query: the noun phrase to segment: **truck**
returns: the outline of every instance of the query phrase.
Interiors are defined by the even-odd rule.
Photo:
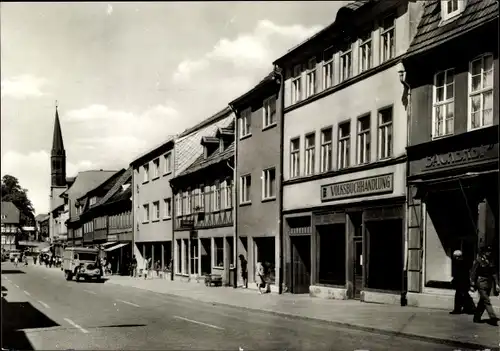
[[[64,249],[62,268],[66,280],[70,281],[75,277],[76,281],[80,281],[80,277],[88,281],[92,279],[101,280],[103,275],[99,257],[99,250],[94,248],[74,247],[68,247]]]

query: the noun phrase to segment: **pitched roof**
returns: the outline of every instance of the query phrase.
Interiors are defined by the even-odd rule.
[[[20,220],[20,211],[12,202],[8,201],[4,202],[3,200],[1,203],[1,223],[4,224],[19,224]]]
[[[132,176],[133,168],[129,167],[115,183],[111,189],[99,200],[95,207],[101,206],[102,205],[108,202],[115,194],[119,194],[121,190],[122,185],[124,185],[128,180],[129,182]]]
[[[48,214],[38,214],[35,218],[36,221],[38,222],[42,222],[50,218],[50,215]]]
[[[273,71],[267,75],[258,83],[250,90],[235,99],[228,104],[231,106],[236,107],[238,106],[255,93],[268,84],[274,81],[275,76],[275,72]]]
[[[130,164],[131,165],[135,165],[141,162],[151,158],[156,157],[155,153],[163,149],[167,149],[169,148],[167,146],[171,143],[175,142],[176,137],[178,136],[169,136],[167,139],[160,144],[152,148],[136,157]]]
[[[409,57],[430,49],[458,36],[464,33],[498,17],[498,2],[495,0],[468,0],[467,5],[463,12],[458,18],[451,20],[447,23],[440,24],[441,20],[441,1],[435,0],[425,2],[424,9],[421,19],[417,28],[417,32],[405,56]]]
[[[77,201],[81,200],[86,196],[90,196],[92,192],[93,192],[103,187],[117,179],[125,172],[125,168],[116,172],[102,182],[98,184],[94,187],[81,196],[82,197],[77,198]]]

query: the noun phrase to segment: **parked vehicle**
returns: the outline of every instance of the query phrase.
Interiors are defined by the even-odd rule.
[[[86,280],[95,279],[102,279],[103,274],[99,259],[99,250],[94,248],[72,247],[64,249],[63,256],[63,270],[66,280],[71,280],[74,276],[78,282],[82,277]]]
[[[9,254],[9,258],[11,262],[14,262],[15,258],[16,257],[18,257],[19,261],[21,257],[21,252],[18,250],[11,250]]]

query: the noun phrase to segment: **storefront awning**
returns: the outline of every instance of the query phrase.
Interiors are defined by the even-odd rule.
[[[104,250],[107,252],[112,251],[116,249],[120,248],[129,244],[130,243],[120,243],[120,244],[110,247],[109,247]]]
[[[422,179],[408,180],[408,184],[415,185],[429,185],[436,184],[453,181],[462,180],[473,178],[483,175],[495,173],[498,173],[498,169],[494,170],[479,172],[470,172],[463,174],[445,177],[434,178],[428,179]]]
[[[116,244],[116,242],[114,241],[112,242],[108,242],[101,244],[101,246],[106,247],[106,246],[110,246]]]

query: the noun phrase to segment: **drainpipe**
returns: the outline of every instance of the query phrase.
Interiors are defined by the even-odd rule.
[[[407,306],[408,280],[408,261],[409,257],[408,252],[408,231],[409,199],[411,195],[409,187],[407,185],[406,216],[405,230],[404,251],[404,265],[402,281],[401,306]],[[407,119],[407,139],[406,143],[407,147],[410,145],[411,121],[411,87],[406,80],[406,72],[403,70],[398,71],[401,84],[403,85],[406,92],[406,96],[407,102],[406,101]],[[409,161],[407,161],[406,172],[406,178],[407,180],[410,174],[409,169]]]
[[[174,279],[174,268],[175,264],[174,260],[175,250],[175,227],[176,215],[177,203],[176,198],[175,189],[171,182],[172,181],[169,181],[170,189],[171,187],[172,199],[173,199],[172,204],[172,230],[171,251],[170,267],[171,271],[171,281],[175,280]],[[175,154],[174,156],[174,169],[175,167]]]
[[[278,240],[279,250],[279,279],[278,286],[279,294],[283,293],[284,276],[283,278],[284,270],[284,258],[283,251],[284,247],[283,242],[284,237],[283,232],[283,182],[284,138],[284,80],[282,70],[279,66],[274,66],[274,74],[278,77],[279,89],[279,95],[278,99],[279,107],[279,112],[278,116],[279,120],[280,136],[280,148],[279,175],[278,177],[279,181],[278,190],[279,188],[278,201],[278,234],[279,238]]]
[[[233,236],[234,258],[233,257],[234,265],[234,271],[233,288],[237,288],[238,272],[238,242],[237,219],[237,212],[238,206],[237,202],[238,196],[238,178],[237,173],[238,165],[237,167],[238,157],[238,142],[239,138],[238,136],[237,119],[238,115],[237,111],[233,106],[229,105],[229,107],[235,115],[235,129],[234,136],[235,134],[234,151],[234,169],[229,164],[229,160],[227,163],[228,167],[233,170],[233,190],[232,194],[233,212]]]

